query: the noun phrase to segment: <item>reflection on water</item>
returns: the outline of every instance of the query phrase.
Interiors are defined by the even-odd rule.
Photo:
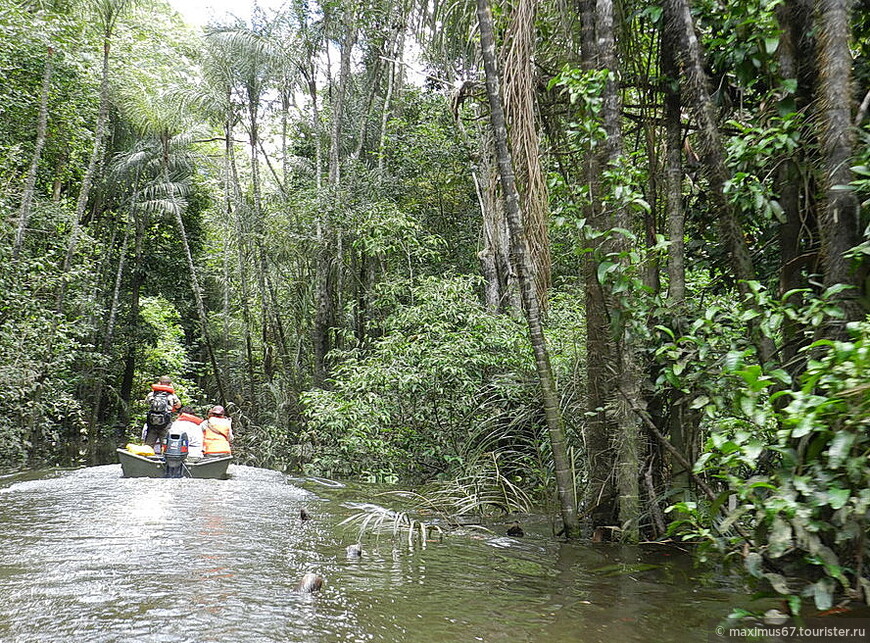
[[[0,642],[95,641],[201,642],[316,641],[671,641],[706,640],[735,599],[734,590],[702,584],[688,561],[668,550],[553,543],[545,526],[529,526],[522,540],[483,532],[456,533],[423,549],[409,548],[405,539],[367,539],[362,559],[347,559],[345,547],[356,540],[356,532],[337,527],[357,503],[366,501],[366,489],[312,482],[304,490],[276,472],[233,466],[231,480],[123,479],[118,465],[71,471],[48,472],[0,481]],[[308,570],[322,575],[327,583],[318,595],[299,595],[293,588]],[[303,506],[313,515],[313,521],[298,520]]]

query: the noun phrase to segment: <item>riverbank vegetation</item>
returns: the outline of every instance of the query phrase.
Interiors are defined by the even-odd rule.
[[[138,435],[148,383],[170,373],[185,403],[226,405],[237,427],[236,455],[245,463],[314,475],[433,486],[461,510],[509,511],[547,502],[569,536],[632,540],[680,537],[699,543],[704,554],[739,562],[761,589],[825,609],[842,597],[870,601],[867,534],[870,515],[870,334],[867,293],[870,79],[867,2],[789,0],[592,2],[303,2],[194,30],[160,0],[0,1],[0,207],[5,221],[0,246],[0,370],[6,389],[0,400],[0,467],[13,468],[111,462],[115,447]]]

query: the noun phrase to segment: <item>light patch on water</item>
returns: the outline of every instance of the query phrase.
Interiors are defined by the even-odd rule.
[[[121,516],[139,526],[143,527],[153,524],[164,524],[170,505],[174,499],[167,490],[152,491],[149,493],[135,496],[122,506]]]

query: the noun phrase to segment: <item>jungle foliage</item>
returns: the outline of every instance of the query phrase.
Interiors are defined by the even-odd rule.
[[[869,601],[870,341],[867,256],[870,252],[870,77],[867,0],[663,0],[657,3],[525,0],[462,2],[298,2],[193,29],[162,0],[0,0],[0,275],[1,469],[111,462],[116,446],[138,436],[149,383],[171,374],[184,400],[201,410],[221,402],[235,421],[239,461],[303,474],[413,484],[457,512],[505,512],[541,505],[561,517],[566,535],[623,540],[683,538],[711,559],[736,561],[760,590],[824,610],[844,598]]]

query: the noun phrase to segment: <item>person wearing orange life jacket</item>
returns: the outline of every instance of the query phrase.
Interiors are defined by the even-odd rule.
[[[231,444],[233,436],[230,418],[226,417],[225,410],[222,406],[216,405],[209,410],[207,420],[200,425],[203,431],[203,452],[205,457],[225,456],[231,454]]]
[[[167,376],[161,376],[157,383],[151,385],[151,390],[146,397],[145,401],[147,406],[144,442],[147,446],[154,447],[156,443],[164,438],[171,424],[171,414],[181,407],[181,402],[175,392],[171,379]]]
[[[172,424],[170,433],[186,433],[188,437],[188,460],[197,460],[203,457],[203,432],[201,426],[204,420],[194,414],[192,406],[181,406],[179,415]]]

